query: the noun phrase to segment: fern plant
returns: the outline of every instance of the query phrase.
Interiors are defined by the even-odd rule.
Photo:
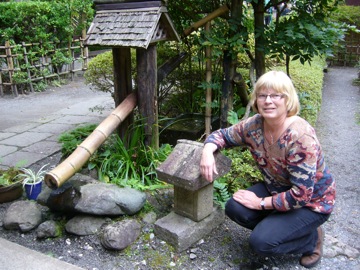
[[[219,204],[222,209],[226,208],[225,207],[226,202],[231,198],[231,194],[229,193],[227,183],[220,182],[217,180],[215,180],[213,184],[214,190],[214,199],[215,203]]]
[[[230,172],[214,181],[214,199],[215,203],[219,204],[224,209],[226,203],[231,197],[233,193],[240,189],[245,189],[257,182],[262,181],[262,175],[257,166],[251,155],[250,151],[246,149],[236,148],[229,148],[221,152],[232,160],[232,164]]]

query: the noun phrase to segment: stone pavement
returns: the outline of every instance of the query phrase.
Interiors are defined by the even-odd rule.
[[[0,97],[0,168],[18,165],[22,167],[28,167],[60,151],[61,146],[58,142],[58,138],[61,133],[71,130],[80,125],[90,123],[99,123],[108,116],[114,107],[114,102],[109,93],[94,92],[80,80],[61,87],[51,89],[45,92],[21,96],[17,98],[10,96]]]
[[[0,266],[2,270],[17,270],[15,269],[31,270],[81,270],[82,268],[73,265],[32,250],[11,242],[4,239],[0,238]]]

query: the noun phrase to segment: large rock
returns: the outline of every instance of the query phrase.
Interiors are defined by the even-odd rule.
[[[139,236],[141,232],[141,225],[135,220],[130,220],[128,219],[106,226],[100,236],[100,241],[104,248],[112,250],[122,250],[133,243]]]
[[[38,201],[47,206],[53,211],[57,211],[67,213],[80,213],[105,216],[128,215],[136,214],[144,205],[146,201],[146,194],[131,188],[120,188],[118,185],[102,183],[93,179],[76,173],[76,179],[75,176],[58,189],[54,190],[46,190],[40,194]]]
[[[39,225],[36,230],[37,238],[40,239],[54,238],[59,237],[62,233],[62,228],[60,224],[59,224],[55,221],[51,220],[47,220]]]
[[[81,236],[88,235],[90,235],[98,233],[103,225],[107,222],[107,218],[93,216],[79,215],[81,216],[76,216],[71,219],[66,223],[65,228],[67,232],[73,234]]]
[[[85,185],[80,188],[81,197],[75,207],[78,212],[97,215],[133,215],[137,213],[144,205],[146,201],[146,194],[137,190],[129,188],[121,188],[113,184],[108,184],[101,183],[97,184],[91,184]]]
[[[93,178],[83,174],[77,173],[66,182],[60,187],[54,190],[49,188],[45,185],[42,191],[37,199],[38,203],[48,206],[51,210],[59,212],[64,212],[68,213],[71,212],[75,212],[75,207],[81,195],[80,192],[80,187],[87,184],[94,183],[100,183]]]
[[[4,228],[12,230],[19,230],[22,232],[26,232],[31,230],[35,228],[40,224],[42,220],[42,216],[41,211],[36,202],[28,201],[18,201],[13,203],[12,203],[6,211],[3,223]]]

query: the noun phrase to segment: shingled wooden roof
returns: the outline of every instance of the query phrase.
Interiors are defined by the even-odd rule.
[[[115,47],[120,46],[124,47],[147,48],[149,44],[165,40],[174,40],[179,41],[180,39],[167,13],[167,10],[165,6],[156,6],[158,7],[153,7],[129,9],[105,10],[98,10],[92,23],[88,31],[86,41],[86,45],[99,45]]]

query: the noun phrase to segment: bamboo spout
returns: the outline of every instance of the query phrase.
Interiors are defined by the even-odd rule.
[[[224,14],[229,11],[229,9],[228,5],[225,4],[217,9],[213,12],[207,15],[207,16],[200,20],[196,22],[188,28],[184,30],[183,35],[183,37],[185,37],[189,35],[194,31],[203,26],[208,22]]]
[[[58,188],[79,170],[80,170],[90,157],[133,110],[136,107],[137,103],[136,93],[130,93],[118,106],[104,121],[100,123],[98,127],[81,143],[69,157],[56,167],[45,175],[45,182],[47,186],[53,189]]]

